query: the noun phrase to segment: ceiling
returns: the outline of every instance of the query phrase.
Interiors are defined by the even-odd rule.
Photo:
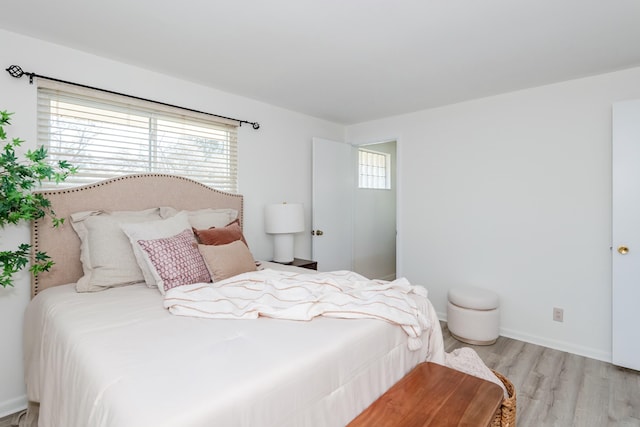
[[[0,28],[57,43],[339,123],[351,124],[531,87],[633,67],[640,66],[640,1],[634,0],[222,0],[120,0],[98,1],[76,0],[15,0],[3,3],[0,15]],[[32,70],[46,75],[48,70]]]

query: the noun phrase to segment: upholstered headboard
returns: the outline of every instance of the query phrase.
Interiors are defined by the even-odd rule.
[[[123,176],[79,187],[40,191],[51,202],[51,206],[57,217],[66,219],[64,224],[54,229],[50,218],[46,217],[33,223],[32,228],[32,251],[45,251],[51,257],[55,264],[49,272],[45,272],[32,279],[32,296],[47,288],[58,285],[76,282],[83,274],[80,258],[80,242],[68,219],[70,214],[81,211],[94,210],[116,211],[127,210],[140,210],[155,207],[170,206],[180,210],[193,210],[207,208],[230,208],[237,209],[241,227],[243,219],[243,199],[242,195],[228,193],[213,189],[195,181],[187,178],[163,174],[142,174]]]

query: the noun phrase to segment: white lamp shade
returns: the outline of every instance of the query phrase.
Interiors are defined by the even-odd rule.
[[[282,263],[291,263],[294,259],[294,233],[296,233],[304,231],[304,212],[302,204],[290,203],[283,203],[279,204],[273,204],[265,206],[265,233],[274,234],[274,261]]]
[[[279,204],[273,204],[265,206],[265,232],[271,234],[277,234],[296,233],[304,231],[304,210],[302,204],[292,203],[281,203]]]

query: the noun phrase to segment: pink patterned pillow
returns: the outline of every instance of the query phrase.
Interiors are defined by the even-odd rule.
[[[173,237],[149,240],[138,240],[137,242],[143,250],[147,253],[159,280],[158,285],[162,292],[175,287],[201,282],[210,282],[211,278],[203,259],[198,250],[194,236],[191,230],[187,229]]]

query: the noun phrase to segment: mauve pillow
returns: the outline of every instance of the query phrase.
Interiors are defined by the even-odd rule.
[[[152,273],[155,277],[159,289],[163,295],[169,289],[179,286],[203,282],[211,282],[211,277],[203,258],[198,250],[193,234],[188,228],[182,232],[169,238],[145,240],[138,240],[138,244],[146,251],[153,266]]]
[[[146,240],[166,238],[174,236],[186,229],[191,227],[186,213],[182,212],[170,218],[142,223],[126,224],[122,224],[121,228],[128,237],[130,241],[134,256],[141,271],[147,286],[154,288],[158,287],[155,276],[152,272],[153,266],[150,261],[148,255],[140,246],[137,242],[140,240]]]
[[[240,227],[238,218],[224,227],[214,227],[207,229],[201,229],[199,230],[194,228],[193,231],[200,243],[206,245],[222,245],[231,243],[238,240],[242,241],[248,248],[248,245],[243,235],[242,230]]]

